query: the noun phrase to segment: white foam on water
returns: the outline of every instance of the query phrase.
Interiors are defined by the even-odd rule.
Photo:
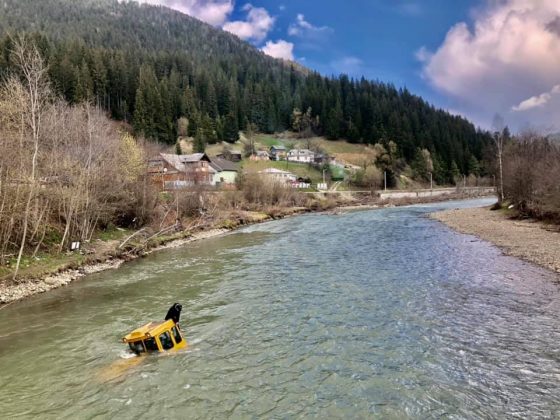
[[[135,354],[125,350],[124,350],[119,353],[119,357],[122,359],[129,359],[134,358],[139,356]]]

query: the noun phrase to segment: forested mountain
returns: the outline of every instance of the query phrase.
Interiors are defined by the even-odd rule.
[[[233,35],[170,9],[111,0],[0,0],[0,75],[11,71],[11,36],[23,32],[32,34],[49,65],[50,76],[56,91],[71,103],[91,101],[105,108],[115,120],[128,120],[139,134],[168,143],[176,142],[178,118],[187,117],[189,134],[203,132],[207,142],[234,141],[248,122],[256,124],[261,131],[270,133],[291,128],[293,109],[311,110],[316,133],[332,139],[345,138],[352,142],[379,143],[395,142],[402,157],[411,163],[420,147],[428,149],[436,161],[450,173],[452,167],[468,174],[469,163],[482,158],[483,149],[490,139],[487,133],[478,132],[470,122],[437,109],[407,91],[385,83],[351,79],[346,76],[327,78],[293,64],[273,59]]]

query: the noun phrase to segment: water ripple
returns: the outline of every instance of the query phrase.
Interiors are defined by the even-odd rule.
[[[226,417],[477,418],[560,418],[560,403],[556,395],[560,382],[560,295],[556,275],[502,254],[495,248],[470,236],[458,234],[423,216],[440,207],[480,205],[478,201],[350,213],[344,216],[310,215],[251,227],[218,239],[200,242],[196,247],[165,251],[127,265],[116,271],[96,274],[72,285],[0,311],[0,360],[1,412],[8,417],[76,418],[95,417],[222,418]],[[101,373],[122,357],[119,337],[144,320],[161,317],[169,304],[181,300],[190,350],[173,355],[135,359],[122,376],[112,381],[99,380]]]

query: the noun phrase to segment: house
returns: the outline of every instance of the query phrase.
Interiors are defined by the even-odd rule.
[[[324,164],[335,163],[335,158],[322,153],[316,153],[314,157],[314,163],[320,165]]]
[[[279,181],[285,183],[294,183],[297,179],[296,175],[289,172],[274,168],[268,168],[258,172],[272,180]]]
[[[250,157],[250,160],[255,161],[266,161],[270,160],[270,156],[268,152],[266,151],[264,151],[260,150],[262,151],[257,151],[256,154],[252,154]]]
[[[313,163],[315,158],[315,153],[310,150],[306,149],[292,149],[287,154],[287,160],[290,161],[304,163]]]
[[[279,145],[275,145],[270,148],[270,159],[278,161],[286,158],[286,153],[287,151],[285,146]]]
[[[222,158],[216,157],[211,158],[210,166],[213,171],[212,185],[221,186],[230,186],[235,184],[238,175],[239,169],[237,164],[228,160]]]
[[[224,159],[233,162],[240,162],[242,159],[242,152],[238,150],[224,150],[224,151],[216,156],[219,158]]]
[[[198,153],[187,155],[180,155],[160,153],[160,154],[148,160],[148,172],[154,183],[161,184],[163,189],[175,189],[198,185],[212,185],[214,170],[210,165],[211,159],[204,153]]]

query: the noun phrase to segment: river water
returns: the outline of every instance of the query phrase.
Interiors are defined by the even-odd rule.
[[[282,418],[301,417],[350,418],[560,418],[560,289],[557,275],[504,255],[487,243],[452,231],[425,215],[442,208],[486,205],[489,201],[479,200],[329,215],[309,215],[253,226],[219,238],[202,241],[187,247],[160,252],[109,271],[78,280],[70,286],[0,309],[0,412],[3,418]],[[190,345],[188,350],[177,354],[128,359],[120,337],[146,321],[162,318],[175,300],[183,303],[182,325]]]

